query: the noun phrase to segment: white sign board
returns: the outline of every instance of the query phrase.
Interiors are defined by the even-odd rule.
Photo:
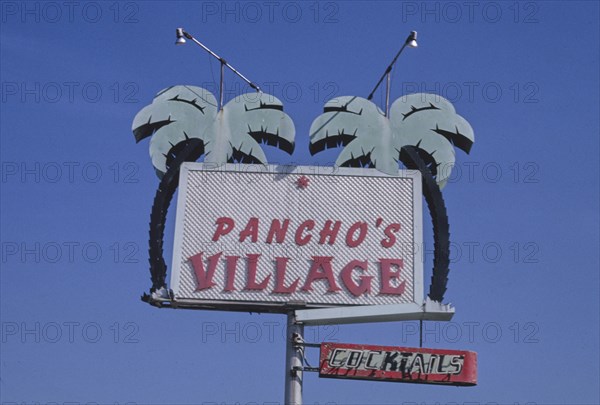
[[[199,163],[184,163],[181,168],[171,282],[175,302],[206,308],[285,312],[288,306],[304,306],[308,308],[360,305],[423,304],[423,269],[418,250],[422,243],[422,208],[421,177],[418,171],[400,171],[396,177],[371,169],[339,168],[314,166],[286,166],[229,164],[217,167]]]

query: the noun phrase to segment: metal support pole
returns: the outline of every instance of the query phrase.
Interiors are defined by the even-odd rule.
[[[387,74],[386,88],[386,92],[385,111],[385,116],[388,117],[389,117],[389,108],[390,90],[391,78],[391,74],[389,71]]]
[[[220,97],[219,106],[219,111],[222,110],[223,106],[223,97],[224,77],[224,72],[225,62],[221,60],[220,69],[220,78],[219,93]]]
[[[302,346],[298,343],[302,343],[302,338],[304,331],[304,325],[296,323],[294,311],[287,313],[286,353],[285,374],[285,396],[284,405],[302,405],[302,391],[303,375]]]

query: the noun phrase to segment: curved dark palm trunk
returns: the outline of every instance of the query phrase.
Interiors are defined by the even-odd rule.
[[[167,267],[163,255],[163,248],[164,232],[168,208],[178,185],[181,163],[186,162],[195,161],[204,154],[204,145],[202,140],[193,138],[186,141],[186,145],[178,151],[168,163],[168,170],[162,178],[155,195],[150,218],[149,243],[149,255],[150,269],[152,284],[151,293],[166,286],[166,277]],[[145,301],[149,300],[149,295],[145,295],[141,298]]]
[[[449,267],[449,225],[446,208],[440,188],[436,183],[427,164],[420,156],[417,148],[413,146],[405,146],[401,148],[400,156],[400,160],[408,169],[419,170],[422,175],[423,192],[431,217],[433,226],[434,248],[434,255],[433,274],[431,280],[430,290],[428,295],[431,300],[442,302],[447,286]]]

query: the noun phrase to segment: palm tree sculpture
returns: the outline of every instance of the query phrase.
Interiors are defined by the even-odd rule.
[[[283,105],[276,97],[261,92],[244,94],[233,99],[219,111],[214,95],[201,87],[179,85],[167,88],[158,93],[151,104],[143,108],[133,119],[132,130],[137,143],[150,135],[150,157],[160,181],[155,197],[151,215],[149,248],[152,285],[151,292],[165,293],[166,265],[163,256],[163,240],[167,211],[178,184],[180,164],[187,161],[195,161],[204,155],[204,162],[218,165],[237,162],[266,164],[267,160],[262,148],[262,144],[274,146],[290,154],[294,151],[295,126],[289,116],[283,112]],[[151,296],[145,294],[143,300],[155,304]]]
[[[312,124],[310,131],[310,151],[313,155],[329,148],[343,146],[335,166],[358,167],[372,167],[391,175],[398,173],[398,162],[402,162],[407,168],[420,170],[423,177],[423,192],[431,214],[434,230],[435,258],[429,298],[435,301],[442,302],[446,289],[449,261],[449,226],[444,203],[440,189],[446,184],[455,162],[454,145],[468,154],[474,141],[474,133],[468,122],[457,114],[449,101],[438,95],[421,93],[404,96],[394,102],[388,118],[374,103],[366,99],[354,96],[336,97],[325,104],[323,113]]]

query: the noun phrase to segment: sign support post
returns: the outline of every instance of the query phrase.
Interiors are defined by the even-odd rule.
[[[284,405],[302,405],[303,366],[303,340],[304,328],[303,324],[297,323],[294,311],[290,311],[287,315],[286,348],[285,377],[285,396]]]

